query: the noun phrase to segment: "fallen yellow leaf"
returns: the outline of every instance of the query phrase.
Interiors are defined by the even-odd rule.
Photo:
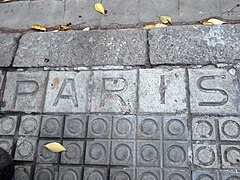
[[[145,29],[150,29],[155,28],[155,25],[148,25],[143,28]]]
[[[214,25],[210,22],[206,21],[201,23],[204,25]]]
[[[152,25],[148,25],[144,27],[144,29],[148,29],[159,28],[166,27],[168,26],[161,23],[157,23],[159,24]]]
[[[167,16],[160,16],[160,19],[163,24],[168,24],[168,23],[172,24],[172,20],[171,17]]]
[[[52,152],[59,152],[66,151],[65,147],[64,147],[60,144],[56,142],[51,142],[53,143],[49,143],[45,145],[42,145]]]
[[[66,31],[71,30],[71,28],[67,26],[64,26],[60,25],[59,27],[59,31]]]
[[[84,31],[89,31],[90,29],[90,27],[87,27],[82,30]]]
[[[213,24],[220,25],[226,22],[216,19],[210,19],[207,21]]]
[[[47,30],[45,26],[44,28],[44,26],[39,24],[36,24],[31,27],[31,28],[35,30],[46,31]]]
[[[220,25],[226,23],[226,22],[216,19],[210,19],[207,21],[202,22],[203,25]]]
[[[1,2],[11,2],[13,0],[4,0]]]
[[[156,28],[167,27],[167,25],[160,23],[159,23],[155,25]]]
[[[104,14],[105,14],[105,10],[102,4],[98,3],[95,4],[95,9],[96,11],[101,13]]]

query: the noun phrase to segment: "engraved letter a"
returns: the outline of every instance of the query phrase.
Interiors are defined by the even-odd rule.
[[[74,107],[78,107],[77,95],[76,90],[75,83],[74,79],[67,78],[65,79],[64,79],[57,96],[54,101],[53,106],[57,106],[58,103],[60,99],[67,99],[71,100],[74,106]],[[63,93],[67,86],[69,86],[70,89],[71,87],[71,91],[70,93],[66,95],[66,94],[64,95]]]

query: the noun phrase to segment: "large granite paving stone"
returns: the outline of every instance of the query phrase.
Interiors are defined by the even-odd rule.
[[[15,59],[14,66],[18,67],[21,66],[28,67],[35,66],[33,67],[42,66],[81,66],[104,65],[144,65],[147,58],[147,43],[146,32],[143,30],[111,30],[107,31],[97,31],[83,32],[79,31],[71,32],[61,32],[55,33],[51,32],[45,33],[30,33],[23,36],[20,42],[18,50]]]
[[[49,79],[47,87],[46,100],[45,98],[44,112],[86,112],[87,106],[88,86],[90,78],[90,72],[88,71],[79,72],[61,71],[51,71],[49,74]]]
[[[1,110],[4,111],[9,111],[36,112],[41,112],[42,110],[43,103],[46,84],[47,72],[39,71],[38,72],[32,71],[27,71],[25,72],[8,72],[7,75],[6,85],[3,98],[3,102],[4,102]]]
[[[239,33],[240,29],[240,25],[232,25],[210,26],[197,25],[193,26],[181,26],[169,27],[151,30],[149,34],[150,54],[150,60],[152,64],[200,64],[219,63],[233,63],[239,62],[240,57],[239,53],[240,47],[239,45],[240,37]]]
[[[10,65],[11,64],[14,57],[14,54],[16,50],[17,46],[17,42],[20,37],[20,34],[0,34],[0,66],[1,66],[5,67]]]
[[[238,83],[237,81],[237,77],[232,75],[225,69],[220,69],[216,68],[208,69],[203,68],[201,69],[189,69],[189,78],[191,111],[192,113],[211,114],[215,113],[220,114],[239,114],[238,103],[237,105],[236,99],[239,93]]]
[[[117,24],[122,25],[137,24],[139,21],[138,15],[139,13],[138,2],[140,1],[136,0],[130,0],[126,1],[122,0],[102,0],[102,2],[107,12],[106,14],[101,16],[101,26],[103,27],[109,25]]]
[[[167,69],[161,68],[163,69],[140,69],[140,73],[139,78],[140,79],[138,95],[139,95],[139,112],[147,112],[151,113],[155,112],[168,113],[181,112],[186,110],[186,100],[185,77],[185,69]]]

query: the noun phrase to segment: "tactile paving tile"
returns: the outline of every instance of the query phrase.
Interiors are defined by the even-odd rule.
[[[59,153],[55,153],[48,150],[47,149],[47,148],[42,145],[45,145],[52,142],[56,142],[60,143],[60,141],[58,140],[50,139],[48,140],[39,140],[38,144],[37,159],[37,163],[58,163],[58,159],[60,154]]]
[[[196,116],[192,117],[190,122],[185,114],[177,115],[123,115],[83,114],[79,115],[75,114],[67,115],[43,115],[1,116],[3,123],[1,124],[4,128],[9,127],[9,133],[0,136],[0,147],[2,147],[12,154],[19,167],[16,171],[22,177],[34,176],[34,179],[43,180],[47,178],[64,179],[68,178],[75,179],[128,179],[133,180],[140,179],[145,180],[152,179],[156,180],[175,179],[179,180],[218,179],[238,178],[240,167],[239,159],[240,155],[240,145],[238,145],[240,127],[239,118],[234,116],[223,117],[207,116]],[[67,150],[66,152],[56,153],[49,151],[44,145],[51,142],[60,142]],[[32,172],[29,166],[35,164]],[[229,173],[231,169],[236,173]],[[19,123],[16,122],[19,117]],[[9,123],[5,122],[6,118]]]
[[[67,179],[76,180],[81,179],[82,171],[82,167],[77,166],[73,166],[67,165],[69,166],[60,166],[59,169],[59,174],[58,179],[63,180]]]
[[[66,116],[66,118],[64,128],[64,138],[85,138],[86,130],[86,116],[84,115],[68,115],[70,116]]]
[[[95,140],[93,141],[87,141],[86,151],[85,162],[87,164],[91,164],[108,165],[109,163],[110,155],[109,157],[110,151],[110,142],[107,140]]]
[[[37,136],[39,135],[39,131],[41,123],[40,124],[41,120],[41,116],[39,115],[34,115],[36,116],[30,115],[26,115],[21,117],[21,121],[19,129],[19,135],[28,136]]]
[[[39,164],[37,165],[36,165],[35,169],[34,180],[40,180],[53,179],[57,179],[58,175],[58,167],[55,165]]]
[[[17,165],[15,166],[14,179],[21,180],[30,180],[31,178],[31,166],[27,165],[21,166],[23,165]]]
[[[0,138],[0,148],[2,148],[8,152],[10,155],[12,151],[13,142],[13,139],[4,138]]]
[[[84,176],[83,176],[84,178],[82,179],[87,180],[92,180],[96,179],[107,180],[108,178],[107,179],[108,174],[108,170],[107,168],[99,167],[88,167],[84,168]]]
[[[17,142],[16,150],[15,151],[15,155],[14,159],[17,160],[28,161],[32,161],[34,160],[34,156],[36,149],[37,139],[35,138],[19,138]]]
[[[63,116],[53,116],[45,115],[42,117],[41,132],[40,136],[43,137],[61,137],[62,133],[63,120]]]
[[[64,140],[63,142],[63,146],[68,150],[66,152],[62,152],[61,155],[61,163],[70,164],[82,164],[83,162],[83,157],[85,149],[84,148],[84,141],[76,141]]]
[[[2,116],[4,117],[0,117],[0,135],[14,135],[15,133],[17,122],[17,116]]]

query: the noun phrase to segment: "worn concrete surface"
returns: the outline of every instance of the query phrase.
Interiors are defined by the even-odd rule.
[[[0,34],[0,103],[0,146],[8,151],[15,161],[15,180],[31,180],[65,179],[76,180],[83,179],[164,180],[221,180],[240,179],[239,147],[240,133],[240,100],[239,79],[240,75],[239,52],[239,25],[224,25],[220,26],[189,26],[171,27],[147,31],[143,30],[119,30],[80,32]],[[140,1],[130,1],[125,4],[115,1],[106,1],[109,12],[104,17],[91,10],[92,15],[88,16],[88,8],[93,1],[68,1],[48,2],[40,1],[22,1],[5,4],[0,3],[0,9],[6,6],[10,9],[20,3],[29,15],[36,8],[35,20],[51,24],[53,21],[58,23],[64,18],[77,24],[105,25],[123,24],[158,20],[158,11],[163,12],[173,17],[186,22],[219,14],[233,20],[239,18],[236,14],[238,7],[224,14],[222,10],[226,11],[238,2],[214,1],[169,1],[162,5],[156,1]],[[54,141],[64,145],[68,151],[60,153],[54,153],[47,150],[43,145]],[[196,12],[192,18],[187,13],[191,6]],[[16,22],[14,10],[10,25]],[[55,2],[57,11],[52,8],[40,8],[45,6],[52,7]],[[21,28],[25,27],[29,22],[26,18]],[[120,12],[119,7],[129,7]],[[60,9],[64,4],[65,10]],[[76,9],[68,12],[69,8]],[[79,6],[81,13],[77,11]],[[21,14],[22,10],[15,14]],[[56,20],[60,16],[60,21]]]
[[[239,37],[240,25],[209,26],[196,25],[198,26],[180,26],[168,28],[155,29],[150,31],[148,37],[149,37],[150,51],[150,59],[152,64],[198,64],[221,63],[238,63],[240,59],[240,53],[239,55],[240,45],[239,46],[240,35]]]
[[[18,41],[20,37],[20,34],[0,34],[0,55],[1,53],[0,60],[0,66],[5,66],[3,67],[10,66],[12,62],[15,55],[15,53],[17,49]]]
[[[100,1],[92,0],[68,0],[64,1],[60,0],[43,1],[39,0],[26,0],[24,1],[13,1],[9,3],[0,3],[0,12],[2,12],[0,18],[0,28],[23,29],[29,28],[34,24],[42,24],[46,26],[50,26],[62,25],[70,23],[73,25],[77,25],[78,28],[82,28],[86,26],[107,28],[105,27],[133,25],[149,22],[158,22],[161,15],[167,15],[172,17],[174,23],[192,23],[212,17],[222,18],[229,21],[240,21],[240,4],[239,0],[199,0],[147,0],[140,0],[142,1],[132,0],[127,1],[105,0]],[[94,11],[94,4],[99,2],[103,4],[108,14],[102,15]]]
[[[161,179],[196,179],[205,177],[212,179],[240,178],[239,167],[239,154],[240,124],[238,104],[234,103],[235,95],[240,93],[237,84],[238,76],[230,73],[227,67],[218,68],[209,66],[205,67],[196,66],[181,68],[169,66],[146,69],[137,66],[127,70],[81,70],[77,72],[71,71],[40,71],[36,73],[34,68],[25,72],[7,72],[5,79],[6,88],[3,97],[3,104],[7,105],[2,108],[0,120],[0,146],[12,154],[17,165],[15,172],[23,177],[33,177],[40,180],[51,178],[72,177],[72,179],[94,179],[98,178],[107,179],[121,178],[126,179],[150,178]],[[67,152],[53,153],[47,150],[43,145],[53,141],[60,142],[67,148]],[[36,74],[43,78],[48,77],[46,81],[36,81]],[[8,90],[9,83],[18,85]],[[36,115],[31,114],[37,109]],[[77,82],[81,79],[86,82]],[[80,106],[85,108],[79,110]]]
[[[47,33],[28,33],[21,38],[18,51],[15,59],[14,66],[20,67],[59,66],[83,66],[106,65],[144,65],[147,58],[147,35],[145,30],[109,30],[107,31],[95,31],[85,32],[77,31],[73,32]]]

